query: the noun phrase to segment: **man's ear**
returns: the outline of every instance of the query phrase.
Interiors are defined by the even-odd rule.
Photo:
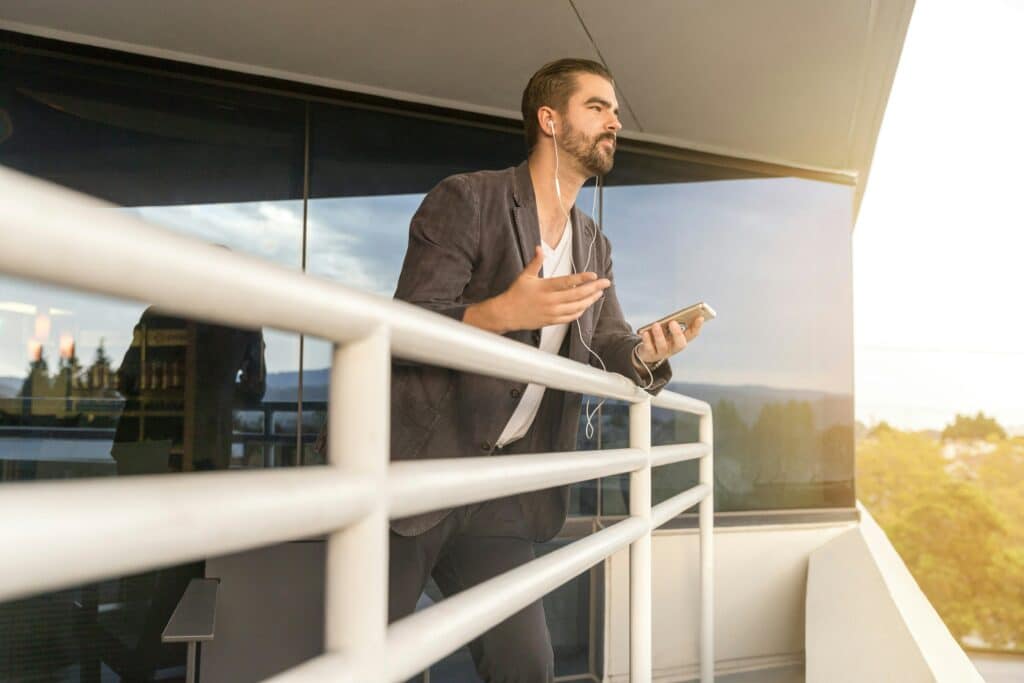
[[[557,113],[553,108],[546,106],[538,107],[537,116],[537,122],[538,126],[543,133],[550,136],[556,132],[560,123],[557,119]],[[554,122],[555,131],[552,130],[551,122]]]

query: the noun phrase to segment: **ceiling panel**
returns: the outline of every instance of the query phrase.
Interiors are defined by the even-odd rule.
[[[0,0],[0,28],[346,89],[516,118],[524,82],[544,62],[563,56],[604,57],[616,77],[623,105],[624,136],[725,155],[865,177],[914,0],[636,0],[627,4],[611,0],[568,0],[377,0],[373,2],[238,0],[107,0],[100,5],[72,0]]]
[[[863,0],[788,0],[779,3],[756,0],[709,0],[698,2],[638,2],[623,11],[621,3],[610,0],[578,0],[577,7],[630,103],[645,133],[687,142],[690,146],[746,155],[768,161],[840,169],[844,168],[847,140],[858,92],[870,3]]]
[[[568,55],[597,59],[593,48],[569,3],[540,0],[501,2],[382,0],[367,2],[240,0],[185,0],[171,3],[152,0],[104,0],[101,13],[96,4],[67,0],[34,0],[30,3],[0,0],[0,19],[7,28],[68,32],[83,42],[205,63],[227,62],[251,72],[257,67],[309,81],[329,81],[364,91],[403,96],[507,116],[518,116],[522,91],[530,75],[544,62]]]

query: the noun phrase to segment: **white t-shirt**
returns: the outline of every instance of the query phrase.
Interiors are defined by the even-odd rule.
[[[525,435],[535,418],[545,390],[544,386],[530,383],[523,393],[519,403],[495,445],[501,447],[519,439]],[[572,242],[572,230],[571,221],[567,220],[562,236],[558,244],[553,249],[541,240],[544,256],[543,272],[545,278],[565,276],[571,274]],[[539,349],[557,355],[569,329],[568,323],[542,327]]]

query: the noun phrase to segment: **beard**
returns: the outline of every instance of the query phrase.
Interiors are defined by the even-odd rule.
[[[602,176],[611,171],[614,163],[614,157],[616,137],[613,133],[601,133],[589,138],[566,122],[564,135],[561,146],[576,162],[582,171],[588,176]],[[613,144],[610,151],[603,146],[604,140],[610,140]]]

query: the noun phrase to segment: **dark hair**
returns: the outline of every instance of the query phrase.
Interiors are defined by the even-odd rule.
[[[611,74],[605,66],[592,60],[576,58],[564,58],[545,64],[532,76],[523,92],[521,108],[527,147],[531,151],[537,142],[539,131],[537,112],[541,106],[548,106],[564,114],[569,100],[577,87],[576,75],[580,73],[589,73],[603,77],[610,82],[614,82]]]

